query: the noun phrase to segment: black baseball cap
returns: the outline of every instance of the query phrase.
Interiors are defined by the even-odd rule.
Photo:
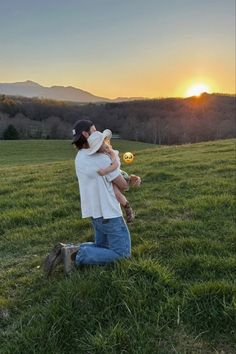
[[[78,141],[81,136],[83,131],[89,131],[90,127],[95,124],[90,120],[85,120],[85,119],[83,120],[78,120],[74,125],[73,130],[72,128],[73,139],[72,144],[73,144],[77,141]]]

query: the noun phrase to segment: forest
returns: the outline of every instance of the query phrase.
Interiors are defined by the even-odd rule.
[[[161,145],[181,144],[236,137],[236,126],[235,121],[236,103],[234,95],[220,94],[211,94],[203,93],[200,97],[178,98],[165,98],[115,103],[84,104],[35,98],[30,98],[0,95],[0,139],[69,139],[73,136],[71,132],[75,122],[79,119],[89,119],[93,121],[99,131],[108,128],[124,139],[146,142]]]

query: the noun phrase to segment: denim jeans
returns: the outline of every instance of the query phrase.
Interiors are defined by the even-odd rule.
[[[109,219],[103,219],[103,216],[98,218],[92,219],[92,222],[95,234],[95,242],[90,242],[82,243],[77,253],[75,261],[76,265],[89,264],[96,264],[100,265],[112,262],[118,259],[125,257],[129,257],[131,254],[131,247],[130,234],[127,226],[123,218],[124,217],[120,217]]]

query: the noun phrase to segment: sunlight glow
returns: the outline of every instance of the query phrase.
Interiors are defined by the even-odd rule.
[[[207,84],[201,83],[197,83],[199,84],[195,84],[188,88],[187,92],[186,93],[186,97],[195,96],[199,96],[203,93],[205,92],[209,93],[209,86],[205,85]]]

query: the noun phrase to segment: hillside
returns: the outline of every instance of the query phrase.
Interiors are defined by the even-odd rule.
[[[0,222],[1,245],[0,252],[1,295],[0,299],[1,331],[0,352],[6,354],[24,353],[51,354],[77,353],[88,354],[154,354],[189,353],[196,354],[232,354],[236,352],[236,338],[235,325],[236,321],[235,196],[235,140],[228,140],[168,147],[128,146],[136,153],[133,165],[123,167],[126,171],[140,175],[143,179],[142,188],[128,191],[129,199],[137,214],[136,220],[130,227],[132,238],[132,258],[106,267],[83,267],[66,280],[60,268],[49,281],[42,274],[42,261],[50,248],[58,241],[91,241],[92,231],[89,220],[81,220],[78,187],[74,170],[74,150],[64,141],[28,141],[0,142],[0,202],[1,207]],[[127,150],[128,142],[122,141],[118,147],[122,152]]]

